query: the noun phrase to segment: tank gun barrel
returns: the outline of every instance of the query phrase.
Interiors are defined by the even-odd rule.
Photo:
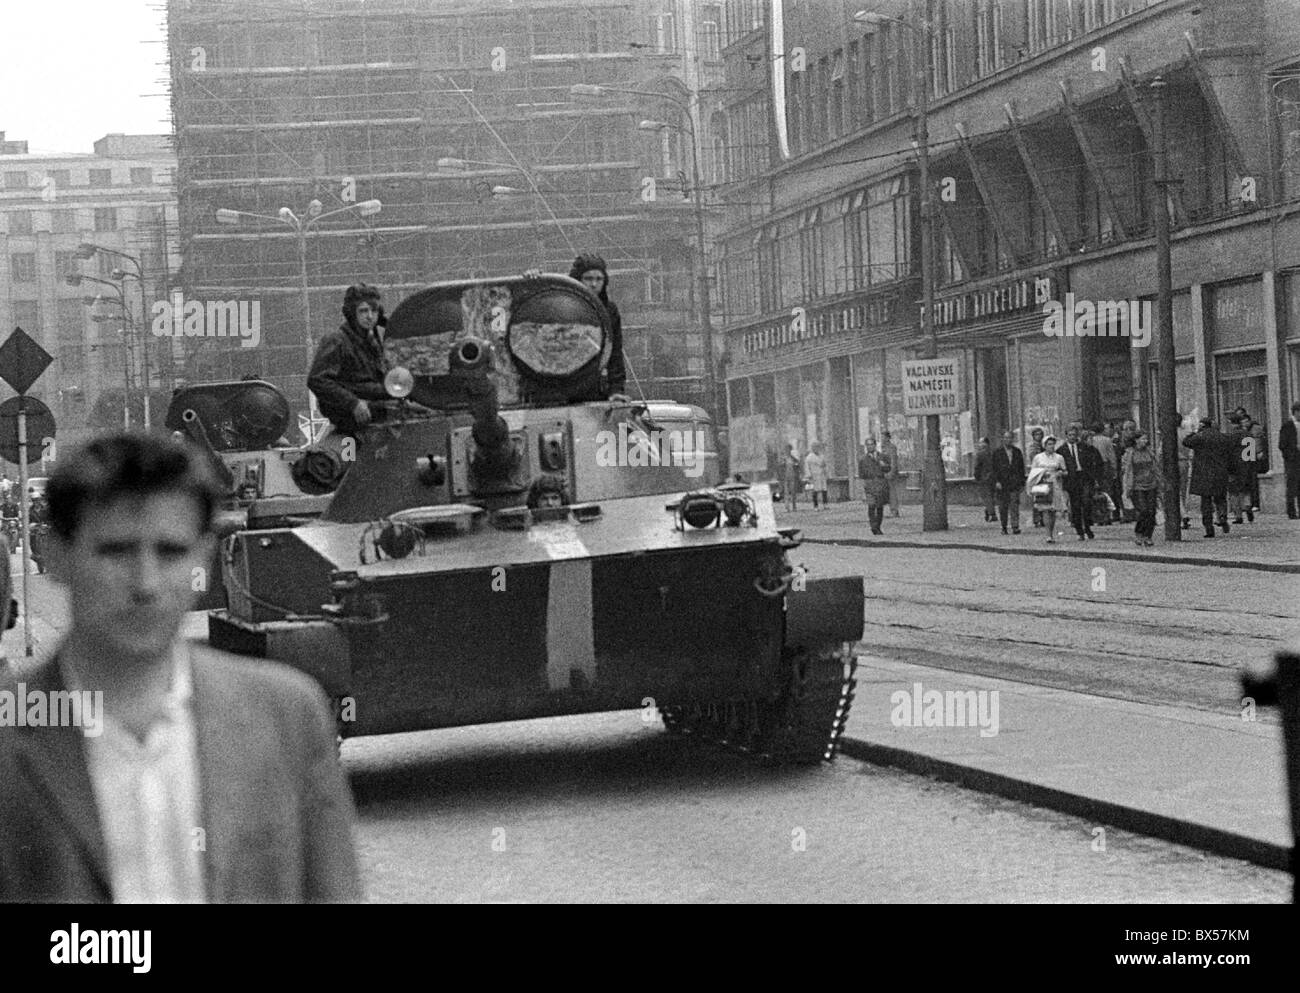
[[[457,343],[452,348],[449,365],[454,374],[463,378],[470,416],[473,420],[472,436],[477,450],[474,459],[475,471],[488,478],[502,478],[509,475],[515,459],[514,449],[507,423],[500,415],[498,388],[487,372],[490,365],[488,342],[475,338],[469,338]]]
[[[181,418],[185,434],[202,449],[222,485],[229,491],[234,489],[234,478],[229,468],[217,453],[210,440],[198,412],[194,409],[188,407],[182,411]]]

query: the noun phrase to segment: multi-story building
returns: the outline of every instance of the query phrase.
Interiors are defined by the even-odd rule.
[[[1145,307],[1157,290],[1152,208],[1157,99],[1161,101],[1171,189],[1175,385],[1185,424],[1243,406],[1267,425],[1277,486],[1276,435],[1284,410],[1300,391],[1300,5],[1293,0],[810,0],[728,4],[726,59],[726,199],[733,201],[720,240],[733,461],[754,469],[786,444],[826,443],[835,475],[850,478],[860,441],[890,429],[906,470],[920,470],[924,423],[904,410],[901,361],[922,355],[917,98],[929,44],[928,145],[933,183],[937,336],[940,354],[959,363],[962,411],[940,419],[948,475],[969,475],[976,440],[1010,429],[1022,440],[1035,424],[1059,433],[1069,422],[1134,418],[1151,428],[1160,367]],[[1048,317],[1069,307],[1071,335],[1059,336]]]
[[[178,264],[176,204],[172,180],[176,162],[168,136],[110,134],[95,142],[91,153],[28,154],[26,141],[4,141],[0,132],[0,314],[0,329],[6,337],[15,327],[23,327],[55,360],[30,391],[50,407],[58,425],[58,439],[76,442],[95,430],[143,420],[146,370],[154,408],[165,402],[173,377],[169,348],[147,333],[151,303],[164,298]],[[86,277],[79,286],[68,283],[69,275]],[[91,251],[91,244],[110,251]]]
[[[183,289],[186,300],[257,301],[262,319],[258,348],[221,338],[185,338],[190,380],[258,375],[281,386],[300,410],[306,407],[307,344],[338,323],[342,291],[358,279],[381,285],[389,311],[407,294],[438,280],[517,273],[533,267],[564,273],[579,252],[599,252],[610,265],[610,293],[622,312],[631,393],[699,401],[705,397],[697,224],[706,191],[693,188],[693,147],[708,149],[708,112],[695,107],[696,94],[720,72],[721,5],[657,0],[534,0],[504,4],[479,0],[430,4],[424,0],[276,0],[254,3],[173,0],[167,7],[184,260]],[[301,240],[293,223],[320,215]],[[347,208],[373,200],[383,205],[377,214]]]

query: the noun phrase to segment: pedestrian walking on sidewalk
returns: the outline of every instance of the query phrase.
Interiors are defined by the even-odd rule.
[[[1251,473],[1252,483],[1250,506],[1253,512],[1261,513],[1259,476],[1269,472],[1270,467],[1266,434],[1262,424],[1255,422],[1251,416],[1247,414],[1242,421],[1243,428],[1254,441],[1253,453],[1254,463]]]
[[[1119,469],[1118,459],[1108,426],[1098,422],[1094,422],[1090,436],[1087,440],[1102,458],[1101,474],[1096,489],[1099,500],[1104,497],[1107,506],[1104,513],[1100,513],[1094,517],[1096,523],[1109,525],[1119,517],[1119,508],[1122,504],[1122,497],[1115,500],[1116,480]]]
[[[979,439],[974,465],[974,478],[984,504],[984,523],[997,521],[995,505],[995,484],[989,438],[983,437]]]
[[[886,464],[887,481],[889,485],[889,492],[890,516],[896,518],[900,517],[900,499],[902,488],[901,482],[902,476],[900,469],[898,449],[893,442],[891,433],[887,430],[882,432],[882,440],[880,450],[882,459]]]
[[[787,444],[785,453],[782,459],[782,484],[786,499],[786,504],[789,511],[797,511],[797,495],[802,485],[803,474],[801,470],[801,459],[795,454],[793,444]]]
[[[863,445],[863,454],[858,463],[859,477],[863,480],[864,494],[869,510],[869,521],[872,535],[882,535],[884,505],[888,502],[890,489],[884,458],[877,453],[874,439],[868,439]]]
[[[1062,456],[1056,453],[1056,437],[1048,436],[1043,441],[1043,451],[1033,458],[1026,486],[1035,508],[1041,515],[1048,532],[1047,543],[1055,543],[1055,529],[1057,514],[1067,511],[1067,504],[1063,481],[1066,471],[1065,461]]]
[[[1300,518],[1300,400],[1291,405],[1291,416],[1281,427],[1279,433],[1279,448],[1284,461],[1286,489],[1285,493],[1287,517],[1291,519]]]
[[[1255,439],[1250,435],[1249,415],[1243,415],[1237,422],[1229,437],[1234,447],[1233,465],[1228,487],[1229,507],[1233,514],[1233,523],[1241,525],[1246,522],[1243,518],[1243,512],[1250,522],[1254,523],[1253,492],[1256,485],[1256,470],[1254,456]]]
[[[1079,427],[1072,424],[1067,432],[1066,442],[1057,453],[1064,459],[1065,473],[1063,485],[1068,495],[1070,518],[1079,540],[1096,538],[1092,528],[1092,508],[1095,483],[1100,469],[1101,458],[1096,450],[1082,442]]]
[[[1151,547],[1155,524],[1158,495],[1168,487],[1161,472],[1154,452],[1150,447],[1150,439],[1145,431],[1138,431],[1134,439],[1134,445],[1125,452],[1122,473],[1123,492],[1127,494],[1135,509],[1137,519],[1135,525],[1135,543],[1140,546]]]
[[[814,509],[824,509],[828,503],[828,482],[825,458],[822,454],[822,443],[812,443],[810,454],[805,457],[804,464],[805,478],[811,491]]]
[[[1194,455],[1191,471],[1190,493],[1201,497],[1201,515],[1206,537],[1213,538],[1216,518],[1224,534],[1230,533],[1227,517],[1227,493],[1234,462],[1238,453],[1231,440],[1218,429],[1210,418],[1200,418],[1200,429],[1183,440],[1183,445],[1193,451]]]
[[[1024,458],[1019,448],[1015,447],[1012,433],[1007,431],[1002,434],[1002,446],[992,453],[992,468],[997,507],[1002,533],[1007,535],[1009,519],[1012,534],[1021,534],[1019,503],[1026,476]]]
[[[1044,429],[1036,427],[1031,430],[1031,439],[1026,448],[1025,457],[1028,463],[1032,468],[1033,460],[1043,452]],[[1030,503],[1033,527],[1043,527],[1042,515],[1031,496]]]

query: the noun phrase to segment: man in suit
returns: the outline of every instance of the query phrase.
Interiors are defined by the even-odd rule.
[[[1056,450],[1065,459],[1066,471],[1063,485],[1069,497],[1071,522],[1080,540],[1095,538],[1091,523],[1091,507],[1096,483],[1100,479],[1102,471],[1102,459],[1096,449],[1080,440],[1079,424],[1072,424],[1066,433],[1066,442]]]
[[[1002,436],[1002,445],[992,453],[992,470],[998,514],[1003,535],[1008,533],[1008,520],[1010,517],[1011,533],[1020,535],[1019,512],[1019,502],[1026,478],[1024,455],[1014,444],[1012,431],[1005,431]]]
[[[212,549],[212,515],[220,495],[197,454],[165,436],[119,433],[98,438],[57,469],[49,484],[52,574],[67,587],[70,620],[65,637],[52,659],[2,688],[15,699],[45,701],[43,721],[0,721],[0,900],[26,902],[325,902],[358,900],[360,891],[351,833],[352,803],[336,754],[334,720],[316,682],[281,665],[251,662],[181,641],[179,627]],[[55,701],[65,701],[55,720]]]
[[[1281,426],[1279,434],[1279,446],[1284,462],[1286,486],[1286,504],[1287,516],[1292,519],[1300,518],[1300,400],[1291,405],[1291,417]]]
[[[1201,496],[1201,515],[1206,537],[1213,538],[1216,517],[1224,534],[1229,533],[1230,527],[1227,518],[1227,495],[1230,479],[1235,469],[1238,452],[1230,437],[1220,431],[1209,417],[1200,419],[1199,430],[1183,440],[1183,445],[1194,452],[1190,481],[1190,494]]]

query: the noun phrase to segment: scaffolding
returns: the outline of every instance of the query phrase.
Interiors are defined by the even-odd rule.
[[[698,335],[688,335],[692,214],[681,192],[649,205],[641,197],[643,176],[671,174],[685,164],[637,125],[641,118],[675,121],[681,113],[665,78],[673,72],[673,55],[646,54],[642,40],[654,2],[539,0],[510,4],[416,0],[264,0],[256,3],[174,0],[168,5],[169,51],[178,162],[183,291],[188,300],[257,299],[261,307],[263,345],[245,349],[228,340],[187,340],[187,379],[264,377],[305,406],[306,332],[301,316],[299,236],[274,218],[286,206],[301,216],[314,199],[323,213],[374,198],[384,205],[375,217],[348,211],[321,223],[306,241],[306,266],[316,341],[333,322],[343,289],[360,278],[383,287],[389,310],[405,295],[436,280],[522,272],[531,267],[564,272],[579,251],[598,251],[609,262],[611,294],[623,310],[629,361],[645,395],[668,392],[685,401],[681,380],[698,367]],[[666,92],[666,99],[610,94],[596,104],[576,103],[569,89],[576,84]],[[236,228],[217,224],[219,208],[266,216]]]

